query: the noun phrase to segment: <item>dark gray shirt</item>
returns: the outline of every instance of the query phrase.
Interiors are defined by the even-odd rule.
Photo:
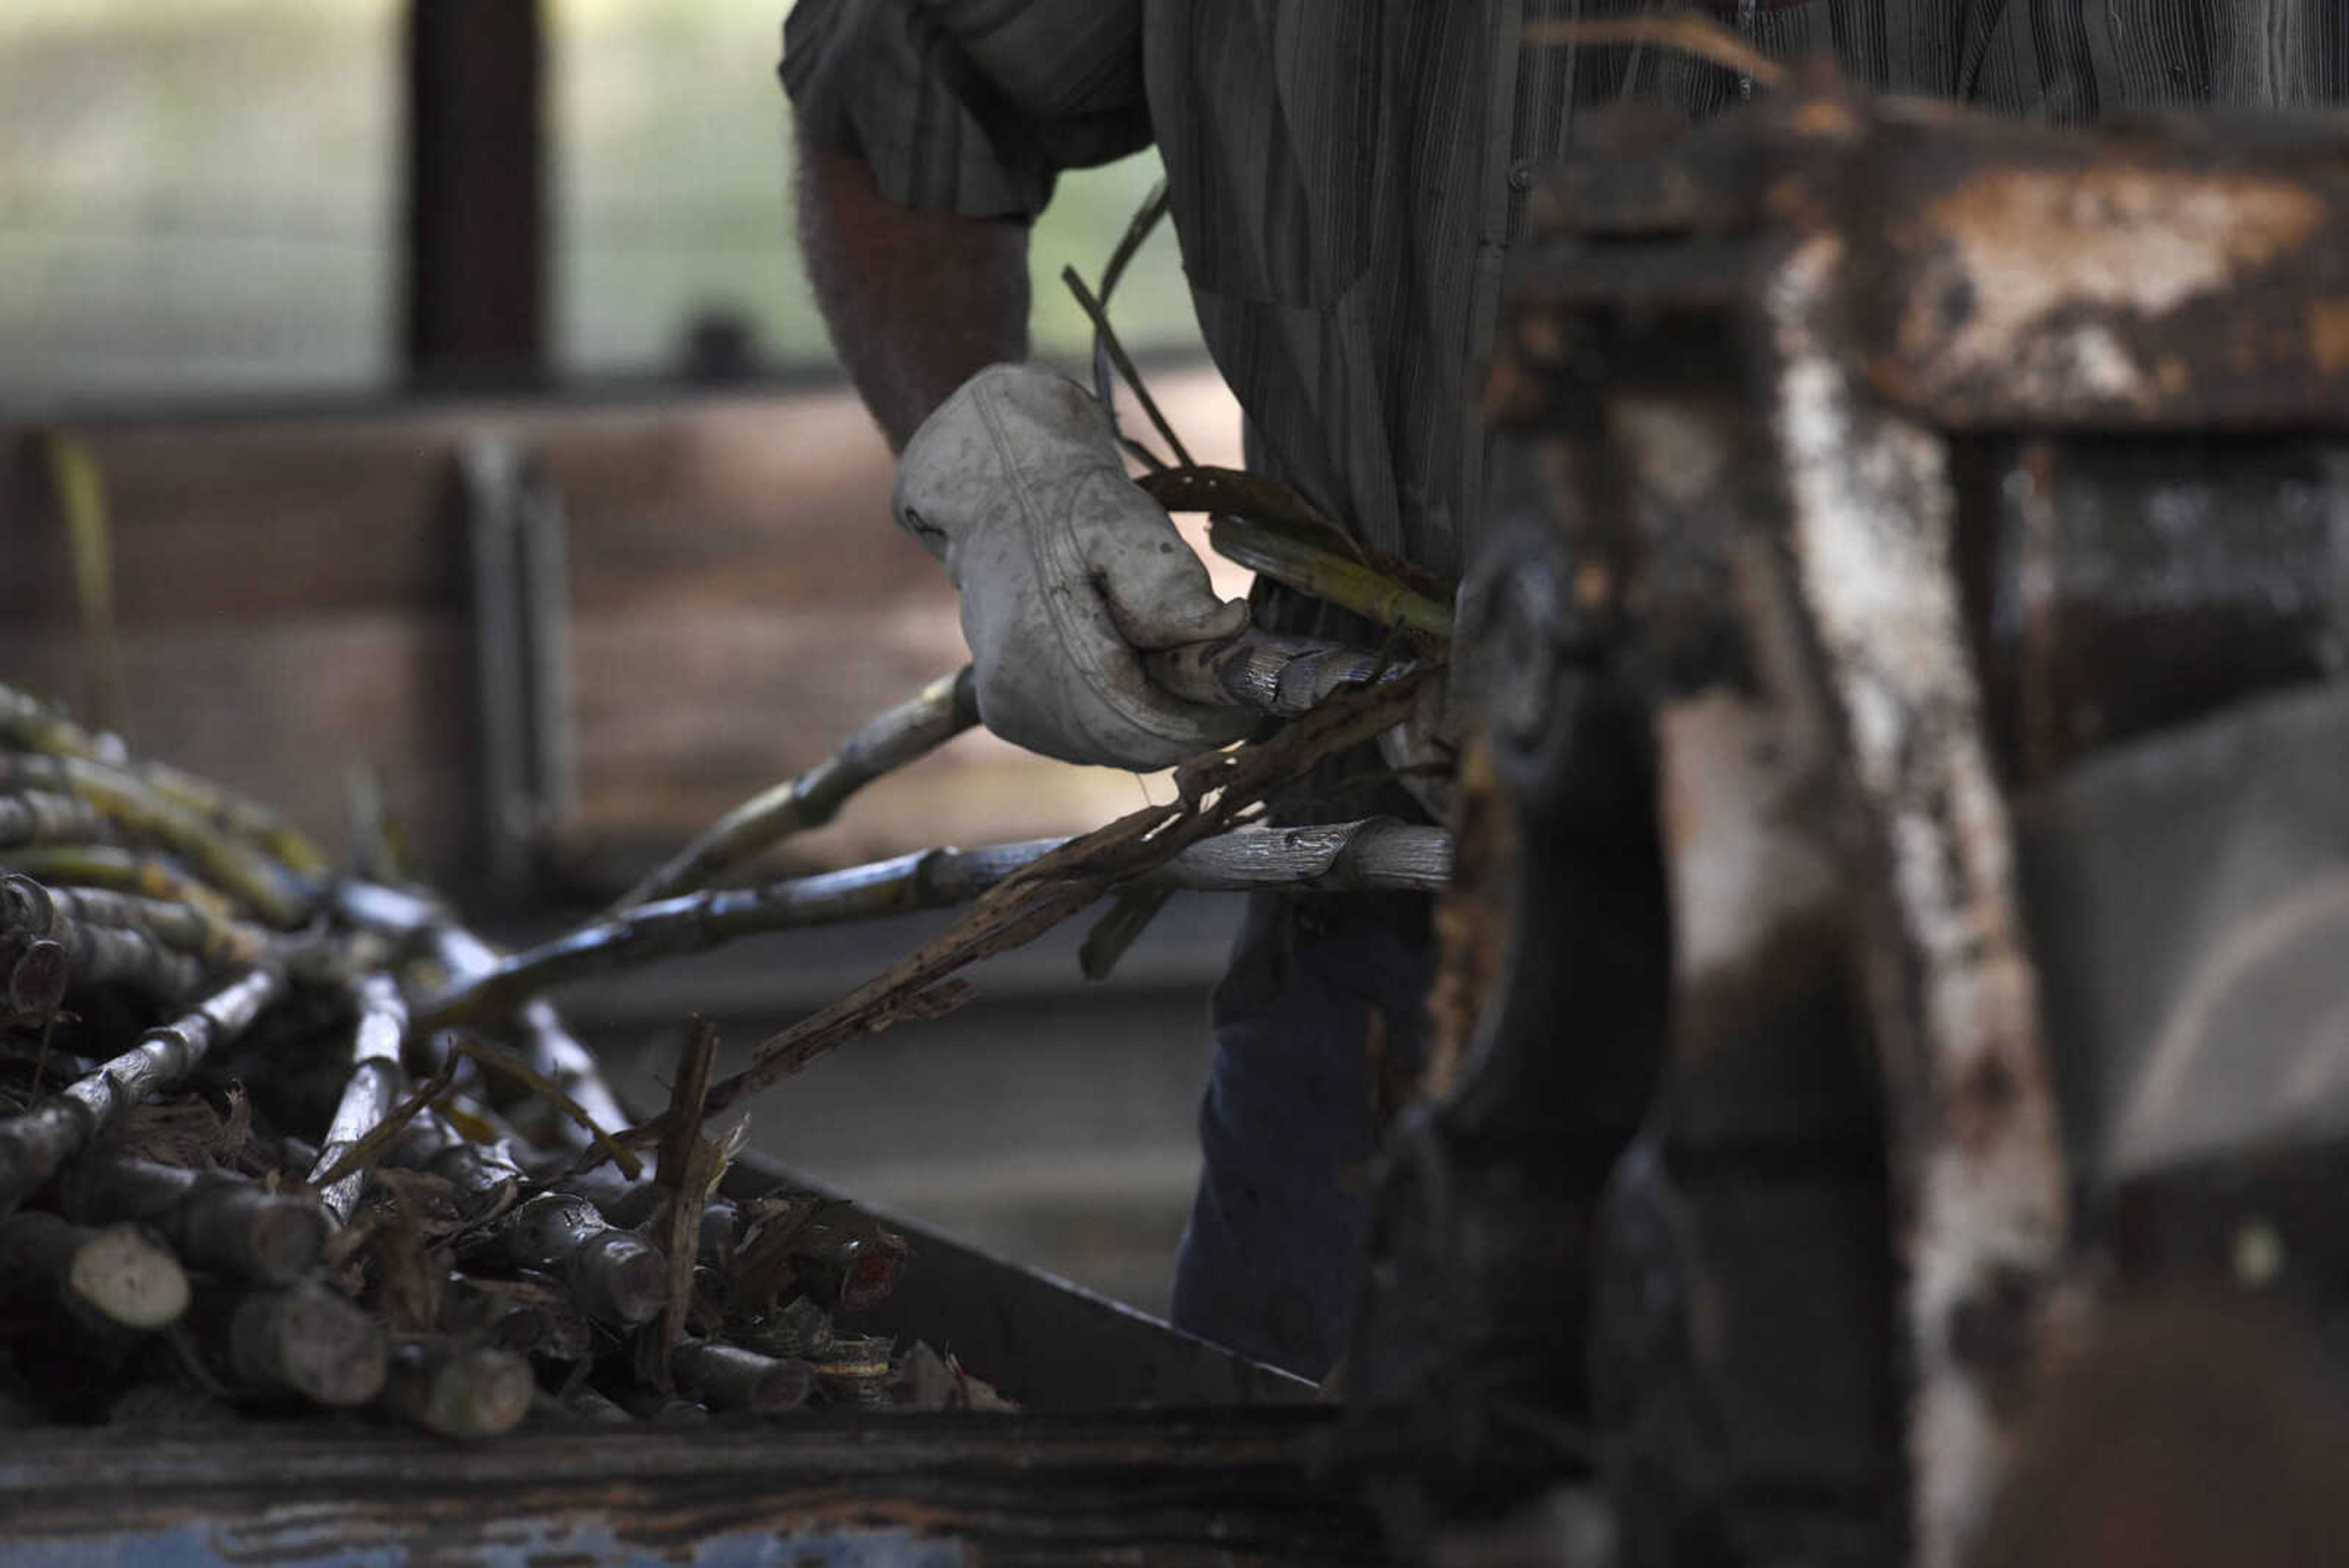
[[[1369,544],[1454,572],[1472,541],[1485,442],[1474,394],[1496,318],[1501,260],[1522,229],[1532,167],[1572,145],[1578,113],[1633,96],[1706,115],[1746,94],[1737,75],[1654,46],[1530,46],[1521,42],[1527,21],[1684,8],[1646,0],[798,0],[786,20],[782,76],[811,143],[864,156],[886,194],[905,204],[977,216],[1033,216],[1049,200],[1059,171],[1108,161],[1156,140],[1167,170],[1172,216],[1207,348],[1247,413],[1252,452]],[[1724,0],[1710,12],[1775,57],[1831,51],[1849,76],[1873,88],[1966,100],[2053,121],[2078,121],[2122,109],[2196,102],[2291,106],[2339,100],[2349,79],[2349,0]]]

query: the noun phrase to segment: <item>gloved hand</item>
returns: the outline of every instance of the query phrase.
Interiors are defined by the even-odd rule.
[[[960,596],[960,621],[975,662],[978,710],[988,729],[1019,745],[1067,761],[1142,769],[1165,766],[1244,736],[1254,725],[1251,713],[1179,700],[1153,687],[1137,653],[1237,634],[1249,621],[1247,604],[1215,597],[1205,568],[1160,507],[1127,479],[1109,421],[1092,398],[1072,381],[1027,364],[1000,364],[979,372],[938,406],[901,454],[892,506],[900,523],[944,563]]]
[[[1381,760],[1396,773],[1401,783],[1436,824],[1456,827],[1460,745],[1448,720],[1446,686],[1441,680],[1429,681],[1419,693],[1412,718],[1381,732],[1376,739]]]

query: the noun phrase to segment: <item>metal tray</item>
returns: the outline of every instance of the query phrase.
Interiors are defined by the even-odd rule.
[[[895,1301],[859,1325],[927,1339],[1026,1407],[1009,1415],[833,1411],[697,1431],[533,1431],[471,1447],[367,1422],[273,1423],[164,1438],[98,1428],[0,1433],[0,1565],[109,1568],[315,1563],[319,1568],[928,1568],[990,1564],[1377,1563],[1381,1550],[1368,1513],[1313,1480],[1311,1450],[1335,1412],[1312,1403],[1309,1384],[1238,1358],[1139,1314],[906,1224],[916,1251]],[[764,1162],[745,1162],[729,1179],[740,1197],[788,1178]]]

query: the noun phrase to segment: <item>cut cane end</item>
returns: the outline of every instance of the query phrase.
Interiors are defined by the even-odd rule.
[[[773,1414],[797,1408],[805,1404],[816,1386],[816,1378],[813,1369],[803,1362],[785,1360],[778,1362],[773,1371],[762,1376],[751,1388],[748,1408],[761,1414]]]
[[[316,1290],[292,1293],[281,1305],[276,1325],[275,1370],[285,1386],[320,1404],[331,1407],[354,1407],[367,1404],[382,1394],[388,1375],[388,1342],[381,1327],[348,1303]]]
[[[680,1387],[711,1407],[744,1410],[761,1415],[777,1413],[803,1405],[815,1387],[815,1370],[802,1360],[772,1357],[732,1345],[705,1343],[679,1345],[673,1355]]]
[[[780,1410],[796,1410],[815,1394],[815,1368],[802,1361],[782,1361],[782,1369],[775,1377],[775,1403],[758,1407],[763,1415],[774,1415]]]
[[[190,1283],[176,1257],[139,1226],[125,1224],[101,1231],[75,1253],[67,1281],[73,1293],[113,1322],[136,1330],[151,1331],[167,1326],[182,1316],[190,1302]]]
[[[667,1296],[667,1265],[663,1252],[626,1233],[610,1233],[601,1239],[601,1245],[582,1257],[584,1262],[594,1257],[595,1264],[583,1271],[583,1283],[598,1298],[593,1314],[629,1327],[651,1321],[666,1306]]]
[[[490,1324],[488,1332],[496,1348],[523,1355],[533,1354],[555,1335],[556,1326],[554,1315],[541,1306],[522,1303],[503,1313]]]
[[[617,1426],[635,1426],[638,1418],[596,1389],[584,1385],[558,1400],[563,1408],[577,1418],[598,1425]]]
[[[481,1347],[449,1356],[420,1376],[421,1386],[402,1400],[412,1415],[430,1431],[458,1439],[497,1437],[515,1428],[531,1411],[536,1384],[526,1360],[505,1351]]]
[[[271,1284],[289,1285],[308,1272],[324,1254],[332,1231],[326,1213],[312,1203],[288,1199],[259,1208],[254,1214],[247,1235],[247,1259],[255,1280]]]
[[[30,942],[11,971],[8,981],[10,1009],[20,1017],[42,1018],[55,1012],[64,1001],[71,977],[70,955],[63,945],[52,940],[41,939]]]
[[[905,1252],[889,1247],[863,1247],[844,1274],[839,1293],[840,1309],[852,1313],[864,1311],[881,1304],[894,1293],[902,1277],[905,1261]]]

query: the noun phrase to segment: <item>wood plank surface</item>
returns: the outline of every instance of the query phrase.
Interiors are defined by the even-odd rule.
[[[563,496],[568,521],[573,697],[579,806],[561,837],[574,860],[641,864],[746,795],[818,760],[864,720],[967,658],[944,575],[888,518],[889,453],[850,393],[821,389],[622,404],[443,404],[326,416],[122,422],[80,431],[106,480],[125,695],[119,723],[134,747],[274,802],[332,844],[342,840],[353,763],[374,766],[424,873],[461,884],[480,841],[465,543],[450,493],[453,456],[474,436],[510,438],[533,451]],[[801,864],[892,853],[952,835],[962,843],[1076,830],[1142,804],[1144,785],[1106,770],[1074,770],[970,735],[856,803],[841,825],[799,846]],[[67,549],[28,431],[0,429],[16,455],[0,487],[0,676],[87,705],[89,696]],[[1205,461],[1237,461],[1237,413],[1212,371],[1185,371],[1153,379]],[[1246,575],[1224,570],[1218,587],[1240,592]]]
[[[704,1431],[527,1432],[492,1443],[459,1446],[419,1434],[287,1426],[283,1430],[136,1438],[123,1432],[44,1431],[41,1442],[0,1450],[0,1559],[56,1563],[524,1563],[582,1568],[658,1561],[1073,1564],[1270,1564],[1385,1562],[1374,1525],[1359,1502],[1312,1484],[1308,1449],[1335,1412],[1307,1408],[1079,1417],[818,1413]]]

